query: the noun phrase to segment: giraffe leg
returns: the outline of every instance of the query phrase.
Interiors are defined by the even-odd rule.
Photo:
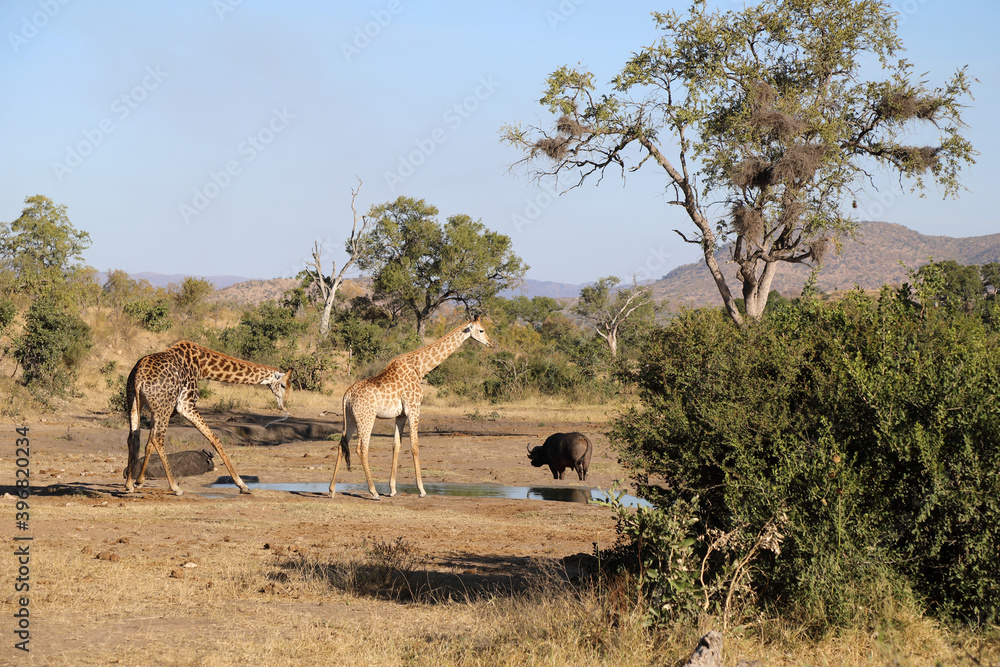
[[[154,416],[144,454],[142,466],[137,470],[133,471],[135,474],[135,488],[140,488],[144,485],[145,479],[145,470],[152,454],[158,451],[154,443],[155,438],[158,432],[158,428],[161,421]]]
[[[406,415],[401,415],[395,418],[395,424],[394,439],[390,479],[390,497],[396,495],[396,474],[399,454],[401,447],[401,437],[402,429],[406,421]]]
[[[168,483],[172,491],[178,496],[184,493],[175,480],[172,474],[163,444],[167,425],[169,418],[169,413],[166,417],[160,416],[154,418],[154,422],[146,448],[143,464],[138,474],[137,483],[138,487],[142,487],[145,480],[144,476],[146,468],[151,458],[153,451],[160,457]]]
[[[182,401],[178,401],[178,412],[192,423],[213,446],[222,459],[234,482],[239,488],[241,493],[249,494],[252,492],[236,472],[226,452],[221,443],[203,420],[193,405],[183,403]]]
[[[368,456],[371,433],[373,427],[374,417],[370,420],[367,420],[363,423],[359,424],[359,448],[363,467],[369,491],[374,500],[381,500],[376,490],[370,469]]]
[[[419,458],[418,428],[419,414],[416,407],[412,407],[409,416],[410,442],[415,472],[416,482],[419,492],[420,497],[426,496],[426,492],[422,483],[421,471],[420,467]]]
[[[140,420],[141,400],[134,385],[127,388],[127,394],[129,409],[129,433],[127,438],[128,462],[123,474],[125,481],[126,492],[134,492],[134,481],[138,475],[137,467],[141,442]]]
[[[138,476],[138,467],[139,449],[141,444],[140,439],[141,435],[139,431],[130,431],[127,442],[128,450],[128,462],[123,472],[125,483],[126,492],[130,493],[135,491],[135,480]]]

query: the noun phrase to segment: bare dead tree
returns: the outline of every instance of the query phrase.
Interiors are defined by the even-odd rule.
[[[343,281],[347,271],[366,251],[364,240],[364,235],[370,220],[367,216],[358,214],[356,208],[356,198],[364,181],[358,178],[359,184],[352,192],[351,206],[353,217],[353,224],[351,233],[344,246],[350,257],[337,273],[336,261],[331,263],[331,270],[328,277],[323,275],[322,264],[322,247],[319,242],[315,242],[312,254],[312,261],[304,260],[307,265],[306,271],[320,290],[323,301],[323,309],[320,321],[320,334],[325,336],[329,332],[330,319],[337,292]]]
[[[573,311],[593,321],[598,335],[605,339],[613,356],[617,356],[617,348],[619,331],[627,319],[638,309],[651,304],[651,297],[647,289],[639,287],[634,278],[630,288],[616,289],[619,281],[615,276],[600,278],[595,284],[582,288],[580,299]]]

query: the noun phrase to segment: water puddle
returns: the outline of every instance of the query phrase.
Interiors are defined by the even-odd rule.
[[[425,483],[424,488],[428,495],[486,498],[527,499],[566,502],[588,503],[592,500],[607,500],[607,494],[597,489],[582,487],[526,486],[508,486],[484,484],[438,483]],[[255,476],[241,476],[249,488],[304,493],[328,494],[329,482],[303,482],[293,483],[273,482],[261,482]],[[366,483],[337,483],[336,493],[358,493],[367,496],[368,491]],[[649,501],[627,494],[621,498],[623,504],[629,507],[650,507]],[[398,483],[397,494],[418,494],[416,484]],[[210,488],[234,487],[230,476],[219,477]],[[387,496],[389,492],[388,484],[375,483],[375,488],[380,495]]]

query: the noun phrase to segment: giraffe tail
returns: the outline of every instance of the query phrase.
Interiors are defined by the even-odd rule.
[[[351,471],[351,456],[349,444],[349,438],[345,436],[342,436],[340,443],[341,452],[345,459],[346,465],[349,472]]]
[[[349,445],[353,429],[351,427],[348,411],[349,410],[348,399],[349,392],[346,391],[342,399],[342,404],[344,424],[344,429],[340,443],[341,453],[345,459],[347,470],[351,472],[351,457]]]

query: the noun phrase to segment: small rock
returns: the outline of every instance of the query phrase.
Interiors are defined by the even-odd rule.
[[[105,560],[111,562],[117,562],[121,559],[116,553],[108,551],[103,551],[98,554],[97,558],[101,560]]]
[[[184,579],[186,574],[182,568],[174,568],[170,573],[169,577],[179,579]]]
[[[194,568],[198,567],[198,563],[190,562],[191,561],[187,562],[182,566],[185,568]]]

